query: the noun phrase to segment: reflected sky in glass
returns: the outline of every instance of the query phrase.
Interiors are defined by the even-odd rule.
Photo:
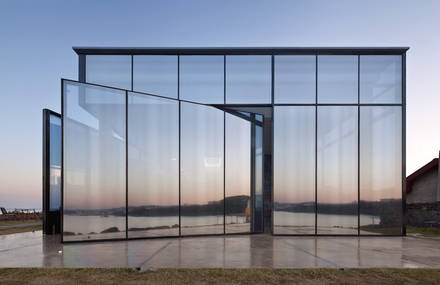
[[[128,166],[129,206],[158,205],[156,206],[178,205],[178,166],[179,134],[178,102],[129,92],[128,103]]]
[[[226,56],[226,103],[245,103],[243,104],[271,103],[271,56]]]
[[[51,114],[49,115],[50,127],[50,143],[49,141],[50,149],[50,176],[49,180],[50,188],[50,200],[49,205],[50,211],[55,211],[59,210],[61,203],[61,151],[62,131],[61,118],[57,116]]]
[[[131,90],[131,55],[86,55],[86,82],[91,83]]]
[[[124,220],[118,217],[125,216],[126,190],[125,162],[126,164],[125,147],[125,92],[118,90],[99,87],[90,88],[76,83],[64,82],[64,112],[65,116],[64,120],[64,207],[63,230],[67,233],[74,233],[74,235],[66,234],[63,240],[81,239],[118,238],[125,237],[125,225]],[[110,214],[112,218],[102,219]],[[91,115],[96,121],[90,120]],[[82,114],[89,114],[84,118]],[[91,126],[86,122],[92,122]],[[79,112],[82,108],[83,112]]]
[[[314,234],[315,218],[314,220],[315,206],[315,106],[279,106],[274,108],[274,211],[274,231],[278,234]],[[309,213],[305,216],[303,213]]]
[[[180,99],[196,102],[205,103],[220,104],[224,103],[224,56],[180,56]]]
[[[128,95],[128,217],[129,237],[137,237],[167,235],[178,235],[179,213],[179,120],[179,103],[174,100],[169,100],[141,94],[130,93]]]
[[[360,169],[361,177],[361,200],[366,200],[379,201],[382,199],[401,199],[401,178],[402,174],[401,167],[402,146],[401,139],[401,107],[381,106],[383,107],[361,107],[360,120],[361,128],[360,153],[361,165]]]
[[[402,171],[401,167],[402,157],[401,107],[382,106],[384,107],[360,107],[360,124],[361,128],[360,139],[360,210],[361,214],[367,214],[376,217],[375,219],[360,220],[363,232],[368,233],[375,233],[375,231],[368,232],[368,227],[372,226],[377,227],[388,228],[383,234],[400,234],[402,204],[401,202],[402,194]]]
[[[274,59],[274,90],[275,94],[274,97],[275,103],[281,104],[284,103],[316,103],[316,56],[312,55],[295,55],[293,56],[275,56]]]
[[[392,103],[396,104],[401,103],[401,99],[402,95],[401,91],[402,87],[402,63],[401,65],[402,56],[386,55],[381,56],[360,56],[360,103]]]
[[[318,107],[317,158],[317,226],[318,234],[357,234],[358,222],[357,203],[358,205],[358,149],[358,132],[357,107],[350,106],[338,107]]]
[[[358,103],[358,56],[346,55],[320,55],[318,58],[318,103]]]
[[[225,112],[226,119],[225,124],[225,165],[225,196],[226,232],[250,232],[251,184],[251,122]]]
[[[178,60],[177,56],[157,55],[135,55],[133,58],[133,90],[136,91],[173,98],[177,98],[178,64]]]

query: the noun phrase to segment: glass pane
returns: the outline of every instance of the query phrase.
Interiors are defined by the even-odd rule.
[[[401,90],[402,86],[402,65],[401,60],[403,58],[399,55],[394,56],[360,56],[360,99],[361,103],[401,103],[401,98],[402,94]]]
[[[50,144],[49,142],[50,150],[50,182],[49,180],[50,188],[50,192],[49,211],[56,211],[60,210],[61,200],[61,139],[62,133],[61,118],[52,114],[49,116],[50,120]]]
[[[271,103],[271,56],[226,56],[226,102],[229,103],[255,104],[262,103]]]
[[[180,99],[196,102],[205,103],[209,103],[224,104],[224,56],[180,56]]]
[[[275,63],[274,70],[274,81],[275,103],[316,103],[316,56],[275,56],[274,59]]]
[[[63,233],[64,240],[79,240],[125,238],[125,219],[126,187],[125,167],[126,163],[125,150],[125,92],[113,89],[69,82],[64,82],[64,202]]]
[[[402,220],[402,123],[401,107],[380,107],[361,107],[360,122],[360,210],[361,234],[401,234]]]
[[[224,127],[224,112],[212,107],[189,103],[181,102],[181,216],[181,235],[208,234],[216,234],[223,233],[224,214],[223,203],[224,198],[223,171],[223,167],[224,147],[223,143]]]
[[[177,66],[177,56],[169,56],[144,55],[140,56],[133,56],[133,90],[172,98],[177,98],[177,87],[178,83]]]
[[[253,215],[253,225],[252,232],[263,232],[264,228],[263,215],[263,127],[254,124],[255,128],[255,159],[254,157],[255,165],[254,171],[255,187],[255,197]]]
[[[317,226],[318,234],[357,234],[358,222],[358,214],[357,210],[358,198],[358,160],[357,156],[358,140],[357,107],[346,106],[342,107],[318,107],[318,140],[317,145],[318,149],[317,182],[318,222]]]
[[[151,96],[129,93],[128,102],[128,211],[128,237],[163,236],[179,235],[179,183],[178,179],[179,135],[178,101],[163,99]]]
[[[130,90],[131,88],[131,56],[127,55],[86,55],[86,82],[125,89]]]
[[[226,171],[225,175],[226,187],[225,189],[226,193],[225,205],[226,213],[226,233],[243,232],[250,232],[251,207],[250,194],[251,171],[250,167],[251,157],[251,126],[250,122],[235,116],[226,113],[226,151],[225,155]]]
[[[306,106],[284,107],[274,107],[274,224],[274,233],[279,234],[315,234],[315,107]]]
[[[358,56],[348,56],[318,56],[318,103],[358,103]]]

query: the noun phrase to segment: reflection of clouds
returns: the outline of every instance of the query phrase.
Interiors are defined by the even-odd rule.
[[[221,158],[219,157],[205,157],[204,160],[204,166],[207,168],[217,168],[221,166]]]

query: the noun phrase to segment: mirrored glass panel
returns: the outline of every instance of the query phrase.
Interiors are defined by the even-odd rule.
[[[263,154],[263,127],[258,125],[254,124],[255,132],[255,142],[254,163],[254,182],[255,188],[254,193],[255,197],[253,213],[252,220],[252,232],[263,232],[264,228],[263,213]]]
[[[91,83],[114,87],[131,90],[131,55],[86,55],[86,82]]]
[[[402,56],[398,55],[383,55],[377,56],[360,56],[360,103],[401,103],[402,95]]]
[[[225,131],[226,146],[225,161],[226,165],[225,170],[225,179],[226,185],[225,187],[226,233],[250,232],[251,214],[251,124],[248,120],[226,113]]]
[[[402,222],[402,119],[401,107],[385,106],[366,107],[361,107],[360,120],[360,224],[360,234],[401,234]]]
[[[318,56],[318,103],[343,103],[347,104],[352,103],[358,103],[358,56],[344,55],[330,55],[328,56]]]
[[[275,103],[281,104],[286,103],[297,103],[295,104],[304,103],[316,103],[316,56],[310,55],[294,55],[292,56],[275,56],[274,59],[274,86],[274,97]]]
[[[125,238],[125,205],[126,201],[125,170],[125,92],[108,88],[99,87],[64,81],[64,199],[63,236],[65,241],[72,240],[79,240]]]
[[[226,56],[226,103],[247,104],[271,103],[271,56]]]
[[[185,100],[202,103],[223,104],[224,102],[224,56],[180,56],[180,99]]]
[[[347,106],[339,107],[330,106],[332,107],[318,107],[317,164],[317,204],[318,202],[317,231],[318,234],[358,234],[358,169],[358,122],[357,107]]]
[[[166,97],[177,98],[178,70],[177,64],[178,60],[177,56],[155,55],[141,55],[137,56],[133,56],[133,90]]]
[[[220,234],[224,232],[224,186],[223,182],[224,134],[224,112],[212,107],[196,104],[181,102],[181,235],[208,234]]]
[[[140,237],[171,236],[179,234],[179,183],[178,179],[179,139],[179,103],[174,100],[169,100],[151,96],[133,93],[129,93],[128,98],[128,219],[128,237]]]
[[[50,194],[49,203],[49,211],[59,211],[61,203],[61,143],[62,129],[61,118],[52,114],[49,116],[50,128],[49,132],[50,134],[50,155],[49,170],[50,174],[49,183],[49,190]]]
[[[283,106],[281,107],[274,107],[274,217],[274,234],[315,234],[315,108],[314,106]]]

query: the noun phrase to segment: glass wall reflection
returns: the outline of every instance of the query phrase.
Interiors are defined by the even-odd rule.
[[[291,56],[274,56],[274,90],[275,94],[274,97],[275,103],[281,104],[286,103],[293,103],[297,104],[304,103],[312,104],[316,102],[316,56],[312,55],[307,55],[303,56],[299,55],[295,55]]]
[[[223,169],[224,147],[223,141],[224,129],[224,112],[212,107],[196,104],[181,102],[181,235],[208,234],[220,234],[224,232],[224,203]]]
[[[315,234],[315,106],[283,106],[281,107],[274,107],[274,220],[274,234]]]
[[[131,55],[86,55],[86,82],[91,83],[131,90]]]
[[[344,55],[330,55],[328,56],[318,56],[318,103],[346,103],[344,104],[353,103],[358,103],[358,56]]]
[[[173,98],[177,99],[178,79],[178,56],[156,55],[140,55],[138,56],[133,56],[133,90],[141,92]]]
[[[50,155],[49,170],[50,174],[49,183],[50,186],[49,191],[49,211],[59,211],[61,204],[61,157],[62,151],[61,147],[62,137],[62,129],[61,118],[52,114],[49,115],[50,131],[49,129],[50,137]]]
[[[179,101],[165,99],[133,93],[129,93],[128,98],[128,230],[128,237],[170,236],[179,234],[179,183],[178,179],[179,151]]]
[[[180,99],[195,102],[217,104],[224,104],[224,56],[180,56]]]
[[[387,56],[383,55],[379,56],[360,56],[360,103],[394,103],[396,104],[401,103],[402,90],[402,56],[398,55],[393,55]]]
[[[357,107],[348,106],[326,107],[318,107],[317,158],[317,201],[318,205],[317,226],[317,234],[357,234],[358,230],[358,152],[358,130]]]
[[[118,238],[125,238],[125,205],[126,201],[125,172],[126,157],[125,152],[125,92],[108,88],[98,87],[65,81],[63,86],[64,92],[64,203],[63,230],[64,241]]]
[[[254,124],[255,130],[255,145],[254,162],[255,166],[254,168],[255,190],[255,197],[252,221],[253,226],[252,231],[255,232],[263,232],[264,228],[263,211],[263,170],[264,172],[263,165],[263,127],[258,125]],[[255,115],[256,118],[257,116],[263,117],[259,115]]]
[[[361,107],[360,120],[360,192],[361,234],[401,234],[402,220],[402,119],[401,107],[385,106],[366,107]]]
[[[271,56],[226,56],[226,103],[231,104],[235,103],[250,104],[266,104],[271,103]]]
[[[226,165],[225,170],[225,196],[225,212],[226,233],[250,232],[251,214],[251,132],[251,123],[239,117],[226,113],[225,130],[225,137],[226,141],[225,150],[225,161]]]

